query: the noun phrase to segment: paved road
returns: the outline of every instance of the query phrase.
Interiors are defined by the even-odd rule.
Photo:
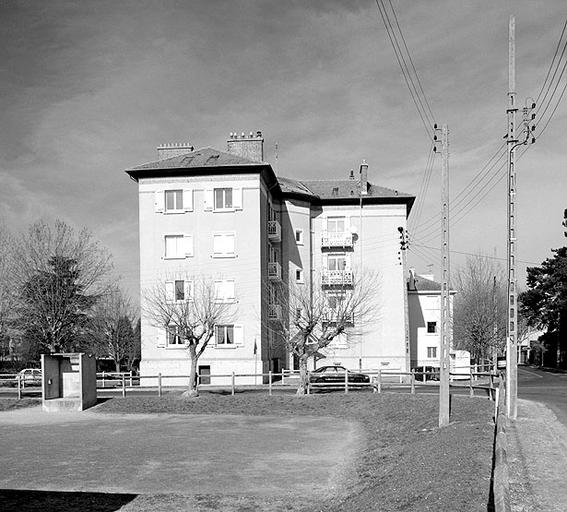
[[[518,394],[519,398],[540,402],[546,405],[552,410],[563,425],[567,427],[567,373],[555,373],[530,367],[518,367]]]

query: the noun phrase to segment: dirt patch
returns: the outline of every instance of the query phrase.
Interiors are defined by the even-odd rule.
[[[6,411],[31,407],[37,406],[41,404],[41,399],[29,398],[24,398],[20,400],[9,398],[0,398],[0,411]]]

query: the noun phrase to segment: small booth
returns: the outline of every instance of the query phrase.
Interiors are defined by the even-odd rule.
[[[54,354],[42,354],[42,404],[43,410],[48,412],[67,411],[82,411],[96,404],[97,400],[96,383],[96,361],[94,357],[83,353],[56,353]]]

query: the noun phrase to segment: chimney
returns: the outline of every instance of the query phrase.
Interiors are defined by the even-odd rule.
[[[363,195],[367,195],[368,193],[368,164],[367,164],[365,159],[363,159],[360,166],[360,180],[361,194]]]
[[[414,291],[416,290],[416,276],[415,269],[410,267],[409,272],[408,289]]]
[[[227,149],[228,153],[235,155],[257,162],[263,162],[264,158],[263,151],[263,146],[264,140],[261,131],[257,131],[255,135],[252,131],[247,136],[243,131],[241,135],[239,135],[235,132],[231,132],[228,140],[227,141]]]
[[[349,173],[349,180],[353,180],[353,182],[355,178],[354,175],[354,171],[352,168]]]
[[[188,143],[173,143],[169,144],[163,144],[157,147],[158,157],[159,160],[162,160],[182,155],[193,151],[194,147]]]

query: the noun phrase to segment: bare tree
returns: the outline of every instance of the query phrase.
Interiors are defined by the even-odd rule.
[[[115,364],[116,372],[120,371],[121,363],[132,358],[137,340],[134,331],[134,325],[138,316],[137,311],[131,300],[119,286],[114,286],[98,300],[92,311],[89,329],[89,336],[93,341],[93,347],[97,356],[104,356],[112,358]]]
[[[300,378],[297,395],[303,395],[307,392],[308,380],[307,362],[309,358],[314,356],[322,349],[327,348],[339,335],[355,330],[361,332],[366,324],[377,317],[376,293],[379,286],[379,279],[375,274],[368,272],[357,274],[350,271],[345,271],[342,279],[334,277],[332,284],[324,279],[314,279],[313,283],[300,284],[292,283],[289,288],[281,286],[276,294],[282,310],[283,321],[278,328],[272,330],[276,338],[283,342],[287,350],[296,356],[299,362]]]
[[[15,246],[15,257],[12,271],[19,288],[17,308],[19,326],[24,330],[26,336],[38,339],[42,346],[52,351],[73,350],[77,340],[85,326],[88,312],[105,292],[108,285],[104,278],[112,267],[109,253],[95,240],[87,229],[76,230],[58,219],[52,226],[44,221],[37,222],[30,227],[28,232],[18,240]]]
[[[457,292],[454,302],[453,327],[454,332],[455,348],[469,351],[472,357],[477,361],[494,358],[504,350],[505,342],[506,318],[506,305],[505,282],[503,270],[495,261],[478,254],[478,256],[467,258],[466,264],[455,272],[454,285]]]
[[[16,297],[16,284],[14,280],[13,268],[14,262],[14,242],[11,235],[4,225],[0,224],[0,357],[4,358],[10,353],[10,346],[13,336],[13,316]]]
[[[190,376],[188,389],[183,395],[190,397],[198,397],[197,378],[197,363],[215,332],[215,325],[224,324],[230,321],[233,303],[227,301],[220,296],[213,280],[201,276],[197,277],[185,275],[183,279],[170,280],[165,278],[143,291],[143,304],[142,308],[153,325],[166,330],[169,335],[178,337],[184,342],[190,361]]]

